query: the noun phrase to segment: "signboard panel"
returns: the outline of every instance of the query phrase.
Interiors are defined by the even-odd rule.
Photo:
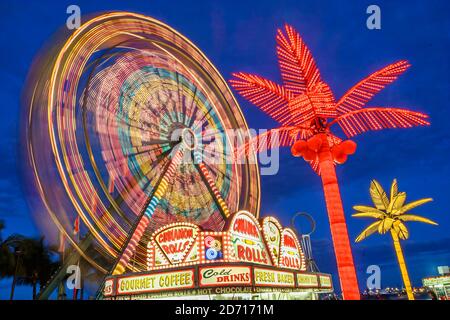
[[[437,277],[430,277],[422,279],[424,287],[425,286],[446,285],[449,285],[450,283],[450,276],[439,276]]]
[[[315,288],[319,287],[319,281],[317,275],[313,274],[306,274],[298,273],[297,276],[297,286],[300,287],[311,288]]]
[[[283,287],[295,287],[295,282],[294,273],[290,272],[276,270],[263,268],[259,268],[255,267],[253,272],[254,274],[254,281],[255,285],[260,286]]]
[[[294,232],[291,229],[287,228],[282,230],[281,237],[281,244],[280,255],[279,266],[291,269],[301,270],[305,270],[305,260],[304,255],[302,249]]]
[[[282,228],[279,222],[275,218],[271,217],[265,217],[262,224],[264,238],[265,240],[274,265],[278,266],[279,262],[281,242],[281,236]]]
[[[251,285],[252,281],[251,276],[251,268],[247,266],[216,266],[212,267],[205,267],[199,268],[199,285],[202,287],[212,287],[228,285]]]
[[[176,224],[171,224],[164,227],[155,232],[152,239],[156,244],[158,248],[164,256],[172,264],[182,263],[196,242],[200,230],[198,226],[188,223],[174,223]]]
[[[117,294],[122,295],[142,293],[169,290],[179,290],[193,288],[194,286],[194,269],[189,269],[187,270],[183,270],[142,275],[130,276],[118,278],[117,283]]]
[[[261,233],[261,229],[257,220],[253,215],[246,211],[240,211],[233,216],[229,229],[230,240],[232,247],[232,260],[244,261],[258,264],[271,265],[269,254],[267,250]]]
[[[322,287],[326,288],[330,288],[332,287],[332,283],[331,278],[329,275],[319,275],[320,285]]]
[[[105,281],[103,293],[105,297],[113,295],[114,291],[114,280],[112,279],[108,279]]]

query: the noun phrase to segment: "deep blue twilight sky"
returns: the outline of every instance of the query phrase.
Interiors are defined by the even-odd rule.
[[[110,10],[128,10],[152,16],[172,26],[197,44],[228,80],[234,70],[256,73],[279,82],[280,78],[275,51],[275,30],[286,22],[293,25],[301,34],[314,55],[323,78],[331,86],[337,99],[350,87],[362,78],[381,67],[400,59],[408,59],[413,67],[374,99],[369,105],[405,107],[430,113],[432,127],[368,133],[357,137],[358,152],[344,165],[337,168],[345,210],[349,218],[354,204],[371,204],[368,190],[370,179],[375,178],[388,188],[393,178],[398,178],[400,189],[408,192],[409,200],[430,196],[434,198],[434,202],[414,211],[437,221],[440,225],[436,227],[410,222],[410,239],[403,245],[413,284],[420,285],[422,277],[435,274],[437,265],[450,265],[449,227],[450,154],[449,97],[450,2],[444,0],[414,1],[336,1],[317,0],[309,1],[291,0],[225,1],[203,0],[189,1],[145,0],[91,1],[71,0],[46,1],[0,0],[0,47],[0,219],[5,219],[7,227],[2,236],[17,232],[27,235],[38,235],[23,194],[19,172],[19,119],[19,100],[24,81],[33,58],[44,43],[67,20],[66,7],[71,4],[79,5],[83,15]],[[277,175],[262,177],[262,215],[275,214],[286,225],[295,211],[308,211],[317,219],[317,230],[313,237],[314,254],[321,270],[336,275],[330,234],[320,180],[303,160],[291,157],[289,150],[283,150],[280,170]],[[382,268],[382,286],[401,286],[401,279],[390,237],[375,235],[362,243],[353,245],[361,288],[365,285],[367,265],[377,264]],[[269,128],[277,125],[243,98],[237,97],[251,128]],[[382,30],[371,30],[366,29],[366,7],[371,4],[380,5],[382,14]],[[353,240],[370,221],[348,218],[350,236]],[[21,288],[16,297],[27,298],[31,297],[31,288]],[[9,284],[4,281],[0,283],[0,300],[7,294]]]

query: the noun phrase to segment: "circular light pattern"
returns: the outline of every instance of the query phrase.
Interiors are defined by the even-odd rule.
[[[218,258],[218,251],[213,248],[208,248],[206,251],[206,258],[209,260],[214,260]]]
[[[151,206],[152,213],[142,226],[143,238],[134,246],[132,269],[145,270],[145,249],[149,234],[163,225],[177,221],[194,223],[206,230],[219,231],[223,229],[227,215],[240,209],[245,209],[259,215],[259,182],[258,167],[247,159],[242,164],[229,161],[236,134],[241,140],[247,129],[244,118],[226,83],[211,63],[191,42],[165,24],[145,16],[123,12],[115,12],[99,16],[87,22],[78,29],[43,63],[30,87],[29,111],[27,121],[27,143],[32,172],[40,195],[54,222],[70,241],[91,263],[102,269],[99,259],[93,259],[86,248],[95,243],[108,257],[117,258],[133,232],[139,216]],[[182,149],[183,160],[176,166],[168,179],[163,179],[174,154]],[[71,230],[76,215],[81,217],[81,241],[74,239]]]
[[[217,240],[214,240],[211,244],[211,248],[212,248],[216,250],[220,251],[222,247],[221,242]]]
[[[215,241],[214,237],[210,236],[206,236],[208,237],[205,237],[204,242],[206,247],[211,247],[213,242]]]

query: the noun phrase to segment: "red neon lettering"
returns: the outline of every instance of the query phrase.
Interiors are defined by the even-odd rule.
[[[256,238],[260,237],[256,226],[252,222],[242,218],[237,218],[239,219],[236,219],[232,229],[240,233],[249,235],[254,237]]]

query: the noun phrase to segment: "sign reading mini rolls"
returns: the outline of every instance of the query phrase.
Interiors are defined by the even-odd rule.
[[[218,232],[208,231],[202,231],[197,225],[189,223],[175,223],[164,226],[153,233],[148,244],[147,266],[148,270],[197,265],[233,262],[244,262],[267,266],[272,266],[300,271],[306,271],[306,266],[304,254],[296,235],[291,229],[282,227],[278,220],[272,217],[265,217],[261,223],[249,211],[240,211],[229,218],[225,231]]]
[[[287,228],[282,230],[281,237],[281,241],[279,262],[279,266],[291,269],[306,270],[305,258],[303,251],[295,234],[291,229]]]

